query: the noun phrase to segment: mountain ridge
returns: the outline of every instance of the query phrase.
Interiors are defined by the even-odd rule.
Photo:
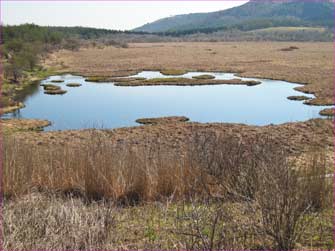
[[[212,30],[228,29],[249,30],[263,28],[283,26],[311,26],[334,27],[334,2],[330,1],[311,1],[305,2],[293,0],[274,0],[265,2],[257,0],[252,0],[242,5],[224,10],[217,11],[213,12],[184,14],[163,18],[134,29],[132,31],[138,31],[154,33],[168,33],[206,30],[210,32]]]

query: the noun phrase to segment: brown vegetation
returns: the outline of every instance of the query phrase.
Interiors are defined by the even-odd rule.
[[[170,116],[172,117],[168,117],[150,118],[145,118],[137,119],[136,121],[137,123],[146,125],[147,124],[160,124],[173,123],[186,122],[190,119],[184,116]]]
[[[292,46],[292,43],[282,42],[219,42],[217,43],[152,43],[130,44],[128,49],[117,49],[113,47],[108,47],[101,50],[92,48],[82,49],[77,52],[61,51],[52,54],[45,64],[49,66],[59,66],[62,60],[67,67],[66,71],[74,72],[86,76],[127,76],[143,70],[155,70],[172,69],[194,71],[240,72],[240,76],[274,79],[279,79],[307,85],[299,87],[299,90],[308,93],[315,93],[316,97],[312,104],[330,105],[334,104],[333,95],[333,43],[323,43],[319,42],[311,43],[294,43],[299,49],[293,53],[284,53],[279,49]],[[208,55],[208,49],[215,51],[215,55]]]

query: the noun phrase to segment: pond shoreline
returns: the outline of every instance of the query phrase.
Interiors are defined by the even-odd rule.
[[[232,85],[243,85],[252,86],[261,84],[261,82],[252,80],[248,81],[237,79],[218,80],[214,79],[201,79],[194,77],[188,79],[182,78],[187,81],[179,83],[178,77],[184,76],[165,75],[169,77],[162,80],[158,79],[147,79],[139,77],[132,75],[120,74],[126,76],[120,77],[115,77],[97,76],[93,77],[92,82],[113,82],[114,86],[134,87],[139,86],[196,86],[225,85],[223,84]],[[26,106],[21,102],[17,104],[20,104],[13,107],[4,107],[2,110],[2,114],[15,112],[17,110]],[[327,107],[319,112],[320,115],[324,117],[330,117],[334,116],[334,112],[332,111],[332,107]],[[318,104],[314,104],[313,102],[316,98],[314,93],[307,92],[312,95],[313,93],[314,97],[308,97],[304,103],[304,105],[321,106]],[[51,77],[57,74],[64,76],[65,72],[61,70],[56,71],[52,71]],[[244,74],[241,72],[239,73],[226,73],[228,74],[232,74],[235,76],[240,76]],[[299,86],[292,89],[300,92],[305,93],[305,92],[299,89]],[[42,82],[50,77],[39,78],[38,81]],[[286,82],[293,84],[306,85],[306,83],[296,83]],[[34,82],[32,80],[30,85],[36,82],[36,77],[33,76]],[[183,73],[193,72],[188,70],[184,70]],[[198,72],[202,74],[209,75],[207,72]],[[223,73],[218,71],[214,71],[210,73]],[[134,73],[134,71],[125,71],[123,72]],[[50,82],[58,82],[57,80],[53,80]],[[93,81],[95,77],[98,81]],[[169,79],[173,79],[173,82],[169,81]],[[160,70],[159,72],[164,72],[164,70]],[[70,72],[66,72],[66,74],[71,74]],[[66,94],[65,90],[62,94]],[[59,83],[64,81],[62,79]],[[272,77],[270,80],[274,80]],[[287,97],[288,99],[291,97]]]
[[[100,134],[116,146],[157,147],[159,146],[170,151],[176,151],[183,153],[187,146],[187,142],[196,135],[206,135],[213,133],[220,135],[239,137],[242,140],[258,137],[269,137],[286,148],[293,154],[302,154],[307,151],[326,148],[332,153],[333,139],[332,121],[327,119],[312,119],[304,122],[286,123],[278,125],[255,126],[235,123],[208,123],[188,122],[162,123],[110,129],[84,129],[53,131],[43,131],[42,128],[48,126],[50,122],[45,120],[23,119],[1,119],[2,128],[4,132],[4,136],[12,135],[16,138],[41,147],[48,145],[54,145],[73,144],[74,147],[80,145],[89,143],[93,132]]]

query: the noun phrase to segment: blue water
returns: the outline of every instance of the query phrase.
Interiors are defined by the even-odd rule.
[[[114,128],[137,125],[135,120],[139,118],[148,117],[175,116],[188,116],[191,121],[204,122],[218,122],[241,123],[256,125],[278,124],[288,122],[303,121],[313,118],[320,117],[319,111],[325,108],[321,106],[309,106],[300,101],[291,101],[286,98],[293,95],[306,95],[292,89],[300,85],[282,81],[248,78],[240,78],[244,80],[260,80],[262,84],[255,86],[220,85],[204,86],[165,86],[119,87],[115,86],[111,83],[95,83],[85,82],[84,77],[69,75],[52,76],[41,82],[47,83],[55,79],[62,79],[66,82],[57,84],[69,92],[63,95],[45,95],[42,87],[38,86],[35,92],[26,97],[24,101],[26,107],[14,113],[5,115],[5,117],[47,119],[53,123],[44,130],[57,130],[90,128],[94,127],[101,128]],[[236,78],[235,74],[219,73],[190,72],[181,77],[191,77],[196,75],[209,74],[215,75],[216,79],[229,79]],[[144,71],[134,76],[147,78],[168,77],[157,72]],[[65,85],[70,82],[81,83],[82,87],[72,88]]]

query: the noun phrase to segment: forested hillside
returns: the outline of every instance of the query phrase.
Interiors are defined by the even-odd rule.
[[[294,26],[325,27],[329,28],[334,26],[334,3],[330,1],[266,1],[252,0],[244,5],[226,10],[208,13],[200,13],[172,16],[174,17],[164,18],[137,28],[133,31],[140,31],[156,33],[177,34],[190,34],[198,32],[210,33],[222,30],[231,30],[236,29],[242,31],[247,31],[264,28],[275,27],[290,27]]]

